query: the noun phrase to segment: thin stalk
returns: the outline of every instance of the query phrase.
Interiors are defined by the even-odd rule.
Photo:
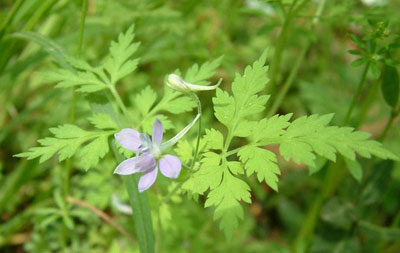
[[[296,76],[308,50],[311,45],[311,41],[309,39],[306,44],[303,48],[298,58],[282,88],[279,92],[279,93],[275,99],[271,108],[267,116],[271,116],[275,114],[279,108],[284,99],[292,84]],[[316,25],[319,21],[324,8],[326,3],[326,0],[321,0],[318,6],[314,17],[311,24],[311,30],[313,30]]]
[[[332,195],[338,187],[346,172],[344,164],[342,159],[335,164],[330,163],[325,176],[323,186],[316,198],[313,202],[311,207],[307,213],[306,218],[294,242],[294,252],[306,252],[309,243],[312,238],[313,234],[320,211],[324,201]]]
[[[197,104],[198,113],[200,116],[198,120],[198,133],[195,150],[190,170],[193,170],[193,168],[196,162],[199,150],[199,148],[201,136],[202,120],[201,122],[202,117],[202,113],[201,102],[198,97],[195,93],[191,93],[194,99],[196,100]]]
[[[140,251],[142,253],[155,253],[155,242],[153,229],[152,224],[152,220],[150,207],[147,198],[146,193],[140,193],[138,190],[138,183],[140,178],[139,174],[136,173],[131,175],[122,176],[125,186],[129,196],[130,204],[132,210],[133,220],[135,224],[136,233],[138,238]],[[111,147],[115,157],[118,163],[122,162],[125,158],[118,152],[116,145],[112,143]]]
[[[129,197],[135,223],[136,230],[138,238],[140,250],[141,253],[151,253],[155,252],[155,243],[153,229],[152,224],[151,213],[148,201],[146,197],[146,193],[140,193],[138,190],[138,184],[140,177],[139,173],[131,175],[123,176],[123,178]]]
[[[366,78],[370,68],[370,62],[369,62],[365,65],[361,79],[356,90],[356,91],[353,96],[352,101],[349,107],[342,125],[346,125],[348,124],[354,109],[356,104],[357,104],[359,97],[365,85]]]
[[[268,117],[275,115],[280,106],[284,99],[294,80],[297,75],[299,69],[304,59],[309,47],[311,43],[307,41],[307,44],[302,50],[290,73],[289,77],[288,77],[279,93],[275,99],[268,114]]]
[[[128,116],[128,111],[121,98],[113,85],[110,85],[108,86],[112,94],[116,101],[118,106],[127,118]]]
[[[326,199],[330,197],[336,190],[343,178],[346,172],[342,159],[338,162],[336,164],[330,163],[328,168],[327,173],[322,184],[322,188],[319,192],[318,196],[313,202],[311,207],[307,213],[306,219],[299,231],[294,244],[294,250],[297,252],[303,252],[306,250],[310,240],[313,234],[319,215],[322,205]],[[370,63],[367,63],[364,69],[360,82],[356,91],[353,96],[352,102],[348,109],[346,117],[342,125],[346,125],[348,122],[355,106],[364,87],[367,75],[370,67]]]
[[[379,138],[377,139],[381,142],[385,139],[394,122],[395,119],[398,115],[400,111],[394,111],[394,109],[391,113],[390,117],[387,122],[383,132]]]
[[[283,51],[286,45],[287,37],[291,28],[292,22],[296,15],[310,0],[304,0],[296,7],[298,0],[294,0],[289,8],[288,12],[286,13],[284,22],[276,44],[277,46],[274,52],[271,63],[271,77],[270,84],[267,90],[267,93],[273,95],[274,92],[279,81],[279,76],[282,57]]]
[[[359,119],[356,125],[356,127],[358,127],[362,125],[365,120],[369,109],[375,99],[376,95],[378,94],[378,90],[380,81],[378,80],[376,80],[372,85],[371,87],[367,89],[367,93],[363,102],[361,106]]]
[[[12,21],[15,16],[15,15],[21,6],[24,1],[25,0],[16,0],[18,1],[14,3],[11,10],[8,14],[6,18],[2,24],[1,23],[0,32],[0,40],[5,35],[6,31],[7,28]]]

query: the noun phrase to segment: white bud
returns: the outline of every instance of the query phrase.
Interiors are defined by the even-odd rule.
[[[171,88],[178,91],[182,92],[199,91],[212,90],[216,89],[219,85],[221,83],[222,79],[220,79],[218,83],[215,85],[209,86],[192,84],[188,82],[187,82],[182,78],[179,76],[175,74],[169,74],[167,80],[166,84]]]

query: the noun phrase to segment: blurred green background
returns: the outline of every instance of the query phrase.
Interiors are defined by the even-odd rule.
[[[42,73],[54,69],[57,63],[48,50],[29,37],[22,39],[14,33],[36,32],[54,41],[70,52],[94,64],[101,63],[107,53],[110,42],[131,25],[135,24],[136,41],[140,41],[141,45],[136,55],[141,58],[138,69],[120,82],[118,88],[126,104],[132,104],[132,96],[149,85],[162,96],[164,75],[179,69],[185,70],[195,63],[202,63],[225,55],[213,81],[223,78],[222,86],[228,90],[235,73],[256,60],[264,49],[270,48],[271,78],[276,87],[272,92],[272,99],[290,81],[290,88],[277,112],[281,114],[293,112],[295,117],[313,113],[335,113],[334,124],[342,122],[362,74],[364,62],[354,62],[359,56],[349,53],[348,49],[366,52],[372,69],[366,77],[366,87],[350,121],[351,125],[372,133],[373,138],[381,137],[386,147],[396,154],[400,154],[400,136],[398,118],[394,118],[392,128],[382,136],[392,109],[385,102],[381,91],[382,69],[389,64],[398,68],[399,46],[400,2],[387,0],[330,0],[280,0],[273,1],[251,0],[168,1],[78,0],[0,0],[0,252],[135,252],[139,249],[130,215],[121,211],[121,202],[127,202],[127,195],[119,177],[112,175],[116,162],[110,153],[94,168],[86,172],[74,159],[59,163],[56,158],[42,164],[35,160],[18,159],[12,156],[38,144],[36,140],[49,135],[49,128],[66,123],[70,117],[73,92],[54,88],[54,83],[47,83]],[[304,222],[306,213],[322,187],[325,169],[310,176],[306,167],[280,161],[282,170],[278,193],[252,179],[247,181],[252,188],[252,204],[245,207],[245,217],[232,241],[227,241],[213,218],[213,210],[203,208],[204,199],[188,200],[186,196],[177,194],[168,205],[153,206],[157,249],[161,252],[291,252],[291,246]],[[348,172],[336,192],[324,202],[308,252],[400,252],[400,163],[375,159],[371,161],[361,160],[362,167],[370,169],[359,184]],[[90,108],[84,95],[78,94],[76,98],[76,125],[86,125],[84,118],[90,115]],[[201,95],[205,114],[205,127],[215,127],[210,95]],[[376,42],[376,51],[390,47],[389,53],[369,55],[372,39]],[[192,116],[184,114],[172,116],[182,127]],[[81,48],[78,43],[82,15],[86,17]],[[152,194],[149,198],[154,205],[160,196]],[[363,43],[367,43],[368,49],[362,49]],[[86,2],[87,12],[81,11]]]

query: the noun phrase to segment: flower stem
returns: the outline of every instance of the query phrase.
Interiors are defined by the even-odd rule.
[[[197,103],[198,113],[200,116],[198,120],[198,133],[195,150],[194,155],[191,166],[190,165],[190,170],[193,170],[193,168],[196,162],[199,150],[200,141],[201,135],[201,127],[202,129],[201,123],[202,113],[201,102],[197,95],[195,93],[191,93],[192,97],[196,100]]]
[[[138,173],[130,175],[122,176],[123,180],[129,196],[130,203],[132,210],[133,219],[135,224],[136,233],[138,238],[140,251],[142,253],[155,253],[155,242],[152,224],[151,212],[147,198],[146,193],[140,193],[138,190],[138,184],[140,177]],[[117,162],[121,162],[125,159],[118,151],[116,145],[112,144],[111,147]]]
[[[348,124],[354,109],[357,102],[362,91],[364,87],[367,75],[369,71],[370,66],[370,62],[369,62],[365,65],[361,79],[359,83],[356,91],[353,96],[352,101],[349,107],[345,118],[342,125],[346,125]]]

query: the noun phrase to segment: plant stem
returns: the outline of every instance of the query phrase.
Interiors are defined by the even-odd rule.
[[[83,43],[84,29],[86,16],[87,12],[88,4],[88,0],[82,0],[82,4],[80,20],[80,28],[79,37],[78,48],[77,53],[79,58],[81,54],[82,45]]]
[[[145,193],[139,193],[138,188],[138,184],[140,176],[139,174],[134,174],[132,175],[124,176],[123,178],[129,197],[135,223],[136,230],[139,242],[140,252],[143,253],[153,253],[155,250],[155,244],[150,208]]]
[[[385,139],[394,122],[395,119],[398,115],[400,111],[395,111],[394,109],[391,113],[389,120],[387,122],[383,132],[379,138],[377,139],[381,142]]]
[[[299,69],[311,44],[312,44],[310,40],[308,40],[303,48],[294,65],[289,75],[282,88],[277,96],[274,100],[273,104],[268,114],[269,117],[272,116],[276,113],[284,99],[294,80],[297,75]],[[311,25],[311,29],[312,31],[318,22],[322,13],[326,3],[326,0],[320,0],[317,8],[315,16],[312,21]]]
[[[303,252],[306,250],[315,228],[315,226],[319,216],[320,210],[325,200],[331,196],[336,190],[343,178],[346,172],[346,170],[342,158],[336,164],[330,163],[320,191],[317,197],[313,202],[311,207],[307,213],[306,219],[301,228],[296,238],[294,245],[294,250],[297,252]],[[342,125],[346,125],[348,122],[355,106],[363,89],[369,69],[371,63],[367,63],[364,69],[360,82],[356,91],[353,96],[352,102],[349,108],[345,119]]]
[[[271,78],[269,87],[267,89],[267,93],[273,95],[279,80],[280,67],[282,58],[283,51],[286,45],[286,41],[291,27],[292,22],[296,15],[310,0],[305,0],[300,3],[299,6],[295,7],[298,1],[299,0],[294,0],[291,5],[287,13],[286,14],[284,22],[276,44],[278,44],[274,52],[270,66],[271,66]]]
[[[142,253],[155,253],[155,242],[152,224],[151,212],[147,198],[145,193],[140,193],[138,190],[138,183],[140,178],[139,174],[136,173],[131,175],[122,176],[124,183],[128,193],[133,214],[133,218],[135,225],[136,233],[138,238],[140,251]],[[118,163],[122,162],[125,158],[118,152],[116,145],[112,142],[111,147],[115,157]]]
[[[306,252],[310,240],[311,240],[321,208],[325,200],[331,196],[335,191],[343,178],[346,172],[342,158],[336,164],[330,163],[325,176],[324,181],[322,185],[323,186],[316,198],[313,202],[311,207],[308,212],[305,220],[295,240],[294,245],[294,252]]]
[[[288,78],[285,82],[282,88],[279,92],[279,93],[275,99],[268,114],[268,117],[275,115],[280,106],[283,101],[295,78],[298,72],[299,68],[305,57],[305,55],[308,50],[309,46],[312,43],[308,42],[307,43],[307,44],[302,50],[293,68],[292,69]]]
[[[121,98],[115,88],[114,85],[109,85],[108,87],[110,90],[117,103],[118,107],[119,107],[126,117],[128,117],[128,111]]]
[[[356,104],[357,104],[359,97],[365,85],[366,78],[369,71],[370,66],[370,62],[369,62],[365,65],[361,79],[356,90],[356,91],[353,96],[352,101],[349,107],[342,125],[346,125],[348,124],[354,109]]]
[[[18,1],[14,3],[11,10],[8,14],[6,18],[2,24],[1,23],[0,30],[0,40],[1,40],[3,36],[4,36],[9,25],[12,21],[15,16],[15,15],[21,6],[24,1],[25,0],[16,0]]]
[[[201,102],[198,97],[195,93],[191,93],[194,99],[196,100],[198,109],[198,113],[200,116],[198,120],[198,133],[195,150],[194,155],[191,166],[190,165],[190,170],[193,170],[193,168],[197,159],[199,148],[201,136],[201,131],[202,125],[201,127],[202,120],[201,122],[202,114]]]

